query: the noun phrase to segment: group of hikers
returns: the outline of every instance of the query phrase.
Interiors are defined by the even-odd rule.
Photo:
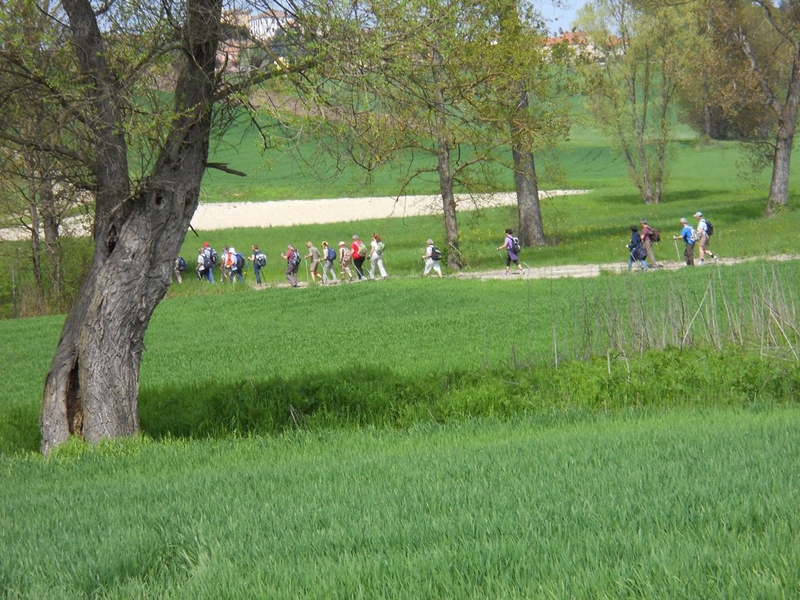
[[[310,241],[306,243],[305,255],[291,243],[280,256],[286,263],[285,277],[292,287],[299,287],[298,272],[303,261],[307,260],[307,276],[312,284],[318,282],[323,285],[368,280],[385,279],[389,277],[384,264],[385,245],[378,233],[373,233],[368,246],[358,235],[353,235],[350,245],[341,240],[336,247],[323,240],[320,249]],[[267,257],[256,244],[252,246],[250,255],[246,257],[232,247],[224,246],[221,255],[206,242],[198,251],[196,266],[197,279],[215,283],[214,271],[218,268],[220,281],[243,282],[243,274],[247,261],[251,262],[257,286],[262,284],[261,271],[266,265]],[[686,265],[693,266],[695,247],[699,247],[699,265],[704,264],[706,255],[716,261],[717,257],[709,248],[709,239],[713,232],[713,227],[700,211],[693,215],[698,219],[697,228],[690,226],[685,218],[680,219],[681,231],[672,240],[683,240]],[[660,266],[654,255],[653,244],[660,241],[660,233],[643,218],[640,222],[641,229],[635,225],[631,226],[631,241],[626,246],[629,252],[628,271],[637,262],[644,271]],[[498,252],[504,251],[505,268],[504,275],[510,275],[512,262],[523,276],[526,272],[519,257],[521,250],[519,239],[513,235],[513,229],[505,229],[504,242],[496,248]],[[425,252],[421,257],[424,261],[423,277],[435,273],[439,278],[443,277],[441,266],[442,253],[431,239],[427,239]],[[187,268],[184,259],[180,257],[175,262],[174,273],[178,282],[182,284],[182,272]],[[363,266],[369,260],[368,272]],[[335,266],[338,262],[338,278]]]
[[[696,246],[699,250],[699,264],[704,265],[706,255],[715,261],[719,258],[709,248],[710,237],[713,233],[713,225],[704,217],[703,213],[698,211],[693,215],[698,221],[697,228],[692,227],[684,217],[680,219],[681,230],[679,234],[672,236],[675,241],[680,240],[684,241],[684,256],[686,265],[695,266],[694,255]],[[634,263],[638,263],[643,270],[647,271],[652,267],[656,268],[660,266],[656,260],[653,251],[653,243],[660,241],[660,231],[649,226],[646,219],[640,219],[641,230],[635,225],[631,226],[631,241],[626,246],[629,252],[628,265],[629,272]]]
[[[336,248],[324,240],[319,249],[310,241],[306,243],[305,255],[291,243],[280,256],[286,263],[286,278],[292,287],[299,287],[298,273],[301,263],[306,259],[311,283],[332,284],[344,281],[376,280],[376,272],[381,279],[389,279],[383,260],[385,245],[378,233],[373,233],[368,247],[358,235],[353,235],[350,245],[341,240]],[[247,260],[251,262],[257,286],[262,284],[261,271],[267,264],[267,256],[254,244],[249,258],[237,252],[234,247],[224,246],[220,254],[206,242],[198,251],[196,266],[197,279],[215,283],[215,269],[219,269],[218,277],[222,281],[243,282],[242,274]],[[423,257],[426,261],[425,275],[431,270],[442,276],[440,264],[441,254],[435,247],[432,240],[428,240],[428,250]],[[182,284],[182,273],[186,268],[186,261],[180,257],[175,262],[174,273],[178,282]],[[335,265],[338,261],[341,274],[337,277]],[[364,264],[369,259],[369,270],[365,271]]]
[[[385,245],[378,233],[373,233],[368,247],[358,235],[353,235],[350,245],[341,240],[336,247],[323,240],[319,249],[310,241],[306,243],[305,255],[291,243],[280,256],[286,263],[285,277],[292,287],[299,287],[299,270],[303,260],[307,261],[307,273],[310,283],[330,284],[389,278],[383,261]],[[242,274],[248,260],[252,263],[256,284],[262,285],[261,270],[266,266],[267,256],[254,244],[250,256],[246,257],[233,247],[224,246],[220,254],[207,242],[197,251],[196,271],[198,280],[216,283],[215,270],[219,269],[218,277],[220,281],[243,282]],[[513,262],[521,274],[526,273],[519,261],[520,244],[511,229],[506,229],[504,243],[496,249],[505,251],[506,266],[504,274],[509,275],[510,266]],[[441,259],[443,255],[432,239],[427,239],[425,251],[421,257],[424,262],[423,276],[435,275],[442,279]],[[175,261],[174,274],[178,282],[182,284],[182,274],[186,267],[186,261],[180,257]],[[369,260],[369,270],[363,265]],[[334,266],[338,263],[339,277]]]

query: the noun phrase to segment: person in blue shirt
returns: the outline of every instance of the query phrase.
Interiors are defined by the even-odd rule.
[[[693,228],[688,223],[686,218],[681,218],[680,222],[682,229],[680,234],[672,237],[675,240],[682,239],[685,243],[684,257],[685,257],[687,266],[694,266],[694,253],[695,233]]]

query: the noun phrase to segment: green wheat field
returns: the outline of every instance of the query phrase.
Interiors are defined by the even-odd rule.
[[[714,251],[745,264],[645,273],[606,273],[595,279],[531,280],[422,279],[420,254],[426,237],[441,237],[441,221],[428,217],[297,227],[188,233],[183,252],[189,258],[201,239],[246,249],[256,242],[269,253],[265,289],[227,285],[175,284],[151,319],[141,371],[140,437],[90,446],[73,440],[44,459],[39,453],[38,404],[64,315],[0,320],[0,598],[791,598],[800,597],[800,262],[767,260],[798,252],[797,184],[788,209],[765,220],[765,179],[740,179],[735,145],[702,145],[689,138],[675,141],[673,175],[663,204],[645,208],[625,179],[624,167],[592,132],[578,130],[560,153],[559,178],[550,178],[542,160],[543,187],[592,189],[589,194],[543,203],[549,246],[522,252],[531,266],[623,262],[630,225],[644,215],[667,235],[655,251],[664,260],[677,260],[670,238],[679,218],[703,209],[715,221]],[[213,174],[203,188],[203,201],[267,200],[398,193],[391,171],[366,184],[355,171],[327,180],[332,165],[300,166],[286,154],[260,156],[244,130],[217,151],[216,159],[251,173],[244,181]],[[341,239],[378,230],[387,243],[388,281],[294,290],[279,286],[284,271],[277,253],[288,243]],[[459,215],[467,272],[503,268],[495,248],[515,218],[513,209],[491,209]],[[71,261],[83,261],[89,250],[75,241]],[[7,264],[24,245],[2,250]],[[430,181],[413,192],[434,192]],[[7,277],[0,292],[9,299]]]

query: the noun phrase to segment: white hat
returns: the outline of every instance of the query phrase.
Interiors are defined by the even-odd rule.
[[[701,211],[700,213],[699,211],[694,214],[694,217],[698,218],[702,218],[703,215]]]

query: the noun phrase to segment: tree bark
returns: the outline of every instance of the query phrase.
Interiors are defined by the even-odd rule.
[[[800,43],[796,47],[786,99],[778,115],[778,128],[773,163],[773,170],[767,207],[767,214],[773,214],[782,207],[788,204],[791,157],[793,148],[793,139],[798,117],[798,108],[800,104]]]
[[[534,156],[532,152],[522,150],[515,145],[512,149],[515,173],[515,184],[518,206],[519,228],[518,234],[521,244],[525,246],[542,246],[546,243],[540,206],[538,184],[535,169]]]
[[[182,41],[183,59],[176,88],[175,114],[168,137],[148,178],[131,194],[121,113],[115,102],[113,79],[104,58],[104,42],[88,0],[65,0],[63,4],[68,15],[81,71],[91,88],[97,152],[95,175],[98,187],[93,265],[66,320],[44,388],[41,416],[42,451],[46,453],[75,434],[93,443],[104,438],[133,435],[139,431],[138,404],[138,381],[144,336],[151,317],[171,281],[172,267],[198,203],[200,185],[207,158],[215,80],[214,71],[216,50],[220,35],[221,0],[188,0]]]

